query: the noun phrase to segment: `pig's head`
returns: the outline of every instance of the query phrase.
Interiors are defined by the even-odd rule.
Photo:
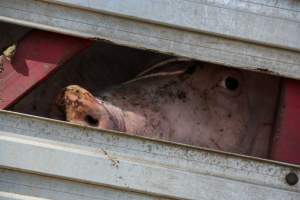
[[[104,105],[104,102],[97,99],[88,91],[81,87],[77,85],[70,85],[62,90],[55,100],[55,104],[64,114],[67,121],[78,124],[83,125],[91,126],[104,129],[112,129],[110,130],[118,129],[114,123],[114,121],[110,114]]]
[[[196,69],[193,73],[185,76],[155,77],[131,83],[109,91],[101,95],[107,101],[100,101],[89,92],[78,86],[67,86],[57,98],[56,103],[65,114],[66,120],[74,123],[106,129],[118,130],[140,135],[199,146],[263,157],[267,156],[270,135],[274,116],[275,106],[278,89],[278,79],[266,75],[220,67],[213,65],[207,65]]]

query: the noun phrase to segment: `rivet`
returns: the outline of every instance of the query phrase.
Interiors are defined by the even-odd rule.
[[[293,172],[291,172],[287,174],[285,178],[287,183],[288,184],[292,186],[297,184],[299,179],[298,178],[297,174]]]

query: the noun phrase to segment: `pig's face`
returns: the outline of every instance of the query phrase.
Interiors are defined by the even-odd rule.
[[[106,101],[121,109],[126,126],[125,130],[134,134],[163,139],[177,142],[227,151],[265,157],[267,153],[273,120],[278,87],[278,79],[273,77],[245,71],[240,71],[208,65],[197,69],[190,77],[183,76],[158,77],[135,82],[102,94]],[[91,125],[84,116],[90,115],[99,122],[96,127],[113,129],[112,118],[108,117],[107,110],[89,93],[85,90],[80,89],[70,93],[67,88],[62,98],[67,120],[80,124]],[[85,103],[82,98],[77,97],[80,92],[88,93]],[[80,109],[74,102],[80,100]]]

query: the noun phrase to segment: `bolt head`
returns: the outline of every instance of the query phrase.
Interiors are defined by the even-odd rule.
[[[287,174],[285,178],[287,183],[288,184],[292,186],[297,184],[299,180],[299,179],[296,173],[292,172],[291,172]]]

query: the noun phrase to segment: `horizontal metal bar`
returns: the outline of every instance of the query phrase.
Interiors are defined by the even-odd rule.
[[[264,0],[259,4],[249,1],[246,2],[237,0],[233,1],[215,0],[160,0],[95,0],[91,1],[87,0],[54,0],[57,3],[80,8],[93,10],[102,13],[108,13],[114,15],[128,17],[135,20],[140,20],[187,30],[197,31],[220,36],[255,42],[263,44],[278,46],[284,48],[288,48],[296,50],[300,50],[300,42],[299,38],[300,30],[300,16],[299,12],[293,10],[273,7],[263,5]],[[293,7],[300,8],[300,3],[294,3]],[[281,1],[287,1],[292,2],[292,0],[278,0]],[[53,3],[53,0],[47,1]],[[275,15],[276,12],[280,14]]]
[[[0,192],[0,200],[49,200],[49,199],[34,197],[29,196],[25,195],[16,194],[16,193]]]
[[[2,111],[0,115],[0,167],[15,169],[44,175],[110,187],[127,191],[135,191],[143,194],[182,199],[214,199],[218,193],[218,199],[300,199],[300,185],[290,186],[285,182],[285,176],[292,171],[300,176],[299,166],[280,163],[229,154],[170,143],[131,136],[115,132],[110,132],[34,117]]]
[[[138,193],[130,192],[122,190],[114,189],[107,187],[100,186],[61,179],[52,177],[48,177],[40,175],[21,172],[19,171],[4,169],[0,170],[0,199],[2,198],[6,200],[10,198],[12,199],[33,200],[41,200],[50,199],[61,200],[59,199],[68,200],[114,200],[118,199],[125,200],[156,200],[159,199],[155,196],[151,196]],[[167,200],[164,198],[159,198],[162,200]]]
[[[137,48],[144,48],[193,58],[209,62],[245,69],[256,70],[264,72],[292,78],[300,79],[300,53],[292,51],[257,45],[240,41],[232,40],[214,36],[161,26],[150,23],[146,23],[90,11],[52,4],[40,1],[26,0],[27,1],[18,0],[6,1],[0,0],[0,20],[57,32],[89,38],[96,39],[103,39],[115,42],[122,45],[131,46]]]

